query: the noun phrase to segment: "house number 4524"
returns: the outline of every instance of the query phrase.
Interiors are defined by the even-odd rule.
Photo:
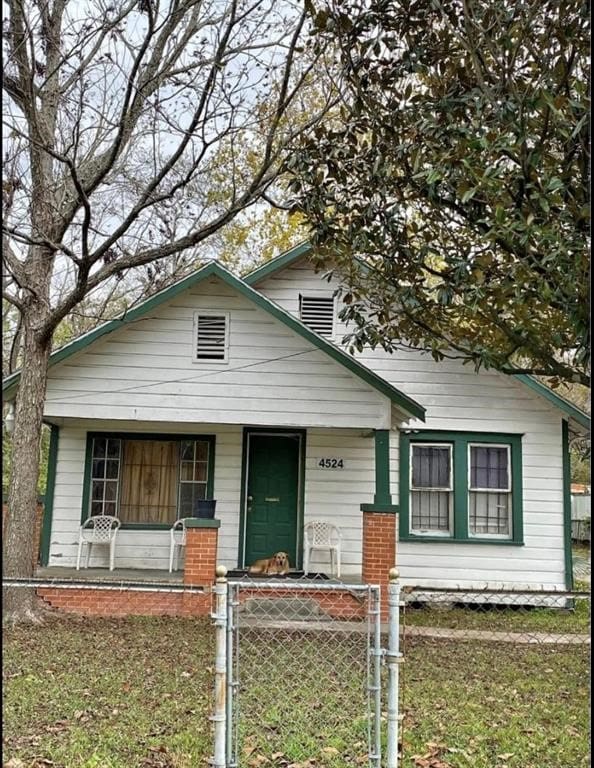
[[[335,469],[340,469],[344,468],[344,462],[342,458],[321,458],[318,462],[318,466],[322,468]]]

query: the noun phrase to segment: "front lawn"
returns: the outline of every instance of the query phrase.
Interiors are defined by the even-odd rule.
[[[210,722],[214,646],[210,620],[162,618],[95,619],[52,617],[42,627],[13,629],[4,631],[4,761],[27,768],[193,768],[206,765],[213,748]],[[408,638],[401,673],[404,720],[404,768],[578,768],[589,765],[589,648],[585,646],[532,646],[440,641]],[[242,764],[249,768],[334,768],[365,765],[365,725],[356,688],[363,681],[364,663],[352,664],[353,650],[343,641],[311,634],[307,653],[303,653],[302,637],[293,647],[287,635],[276,651],[270,636],[259,653],[254,637],[250,648],[255,655],[250,666],[245,661],[244,676],[256,697],[244,696]]]

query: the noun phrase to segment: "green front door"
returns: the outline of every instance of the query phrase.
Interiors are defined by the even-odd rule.
[[[278,551],[288,552],[291,568],[297,567],[300,561],[298,548],[299,465],[301,436],[297,434],[263,434],[249,432],[247,443],[247,455],[244,564],[248,566],[257,559],[268,558]]]

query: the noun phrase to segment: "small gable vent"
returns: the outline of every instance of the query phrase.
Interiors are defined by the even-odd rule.
[[[334,332],[334,297],[316,297],[300,295],[300,318],[302,322],[315,332],[326,337],[332,337]]]
[[[227,357],[228,340],[228,316],[223,314],[204,314],[198,313],[194,315],[195,335],[195,360],[226,361]]]

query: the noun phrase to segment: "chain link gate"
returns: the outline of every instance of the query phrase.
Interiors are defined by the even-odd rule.
[[[215,753],[213,763],[216,768],[254,768],[265,764],[290,765],[315,760],[321,765],[382,766],[382,745],[386,745],[386,766],[397,767],[398,719],[398,584],[392,571],[389,593],[390,620],[387,627],[381,624],[380,587],[302,578],[281,580],[243,578],[227,582],[220,567],[216,586],[217,608],[213,616],[217,630],[215,729]],[[382,648],[382,631],[389,647]]]

